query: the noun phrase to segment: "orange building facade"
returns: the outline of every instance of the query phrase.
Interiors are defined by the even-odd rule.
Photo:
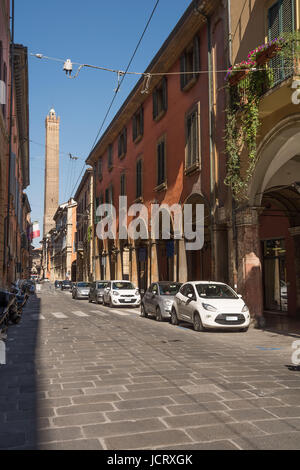
[[[131,279],[143,290],[155,280],[172,280],[182,282],[199,279],[214,279],[229,281],[228,247],[228,229],[226,221],[222,219],[228,191],[223,182],[226,174],[226,162],[224,156],[224,117],[225,100],[224,77],[216,72],[225,68],[224,37],[227,26],[226,14],[221,1],[209,1],[201,8],[202,2],[193,2],[145,71],[146,78],[141,78],[86,160],[94,169],[95,209],[103,202],[112,202],[119,214],[119,195],[127,195],[128,207],[134,203],[141,203],[147,207],[150,218],[152,204],[179,204],[182,209],[186,203],[193,206],[193,223],[195,223],[195,208],[198,203],[204,206],[204,244],[201,250],[186,251],[186,239],[176,239],[172,220],[169,241],[162,237],[134,240],[129,237],[125,240],[119,239],[118,215],[116,239],[102,240],[94,236],[94,262],[96,279]],[[94,234],[99,220],[95,212]],[[151,233],[150,222],[147,230]]]

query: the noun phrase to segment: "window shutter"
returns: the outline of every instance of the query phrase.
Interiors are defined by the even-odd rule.
[[[200,58],[199,41],[199,37],[197,36],[194,37],[193,46],[193,76],[197,78],[200,75],[195,73],[196,72],[200,70]]]
[[[295,5],[294,0],[277,0],[279,1],[268,10],[268,39],[271,40],[280,37],[281,33],[294,31],[294,17]],[[290,60],[286,60],[278,55],[277,55],[270,61],[270,65],[273,70],[274,78],[274,83],[275,85],[293,73],[293,65]]]
[[[167,110],[168,102],[167,97],[167,78],[165,77],[163,77],[162,84],[162,90],[163,106],[163,110],[165,111]]]
[[[154,89],[153,92],[153,118],[154,120],[157,116],[158,112],[158,102],[157,89]]]
[[[125,127],[123,132],[124,134],[124,153],[128,152],[127,151],[127,128]]]
[[[136,184],[136,196],[137,198],[141,197],[142,191],[142,187],[141,189],[142,184],[142,180],[141,182],[142,176],[142,160],[138,160],[136,168],[136,179],[137,177]]]
[[[134,115],[132,121],[132,131],[133,141],[135,141],[137,137],[137,122],[136,115]]]
[[[282,31],[280,32],[293,32],[294,30],[294,0],[283,0],[281,5],[282,11],[281,15],[282,27]]]
[[[119,135],[118,140],[118,157],[120,157],[122,152],[121,147],[121,135]]]
[[[180,84],[182,90],[185,86],[186,82],[186,77],[185,73],[186,69],[185,64],[185,54],[181,54],[183,55],[180,58],[180,73],[181,71],[180,78]]]
[[[143,135],[144,131],[144,111],[142,106],[140,109],[140,134]]]

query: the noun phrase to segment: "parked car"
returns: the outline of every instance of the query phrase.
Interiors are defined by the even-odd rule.
[[[88,299],[89,295],[90,287],[90,283],[88,282],[76,282],[78,283],[74,283],[72,290],[72,298],[75,299]]]
[[[141,316],[146,318],[149,314],[155,316],[157,321],[161,321],[166,318],[170,318],[173,304],[175,296],[178,292],[182,284],[182,283],[162,281],[151,284],[150,286],[146,291],[142,299],[141,304]]]
[[[71,290],[72,288],[72,282],[68,280],[64,280],[63,282],[62,280],[61,286],[61,290]]]
[[[54,283],[55,288],[60,288],[62,283],[62,281],[56,280]]]
[[[203,281],[185,282],[181,287],[175,298],[171,313],[171,323],[176,326],[180,321],[193,324],[195,331],[203,331],[204,329],[221,328],[232,328],[247,332],[250,322],[250,314],[248,308],[240,295],[236,294],[234,290],[226,284],[218,282]]]
[[[116,280],[112,281],[108,281],[107,285],[104,290],[103,297],[103,301],[104,305],[108,305],[111,307],[116,306],[127,305],[131,305],[136,307],[140,306],[141,300],[139,289],[137,289],[135,285],[129,281],[125,280]]]
[[[98,303],[98,304],[103,303],[103,296],[105,287],[108,285],[108,281],[99,280],[91,283],[89,294],[88,298],[89,302],[93,302]]]

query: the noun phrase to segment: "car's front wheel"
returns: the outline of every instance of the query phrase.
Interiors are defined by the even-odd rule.
[[[176,312],[174,308],[173,308],[171,312],[171,324],[175,326],[179,324],[178,318]]]
[[[144,304],[141,304],[141,312],[140,316],[143,317],[147,318],[148,317],[148,313],[146,311]]]
[[[204,328],[199,314],[197,313],[195,313],[193,322],[194,330],[198,332],[203,331],[204,331]]]
[[[161,311],[159,307],[157,307],[156,312],[156,321],[161,322],[162,320],[162,316]]]

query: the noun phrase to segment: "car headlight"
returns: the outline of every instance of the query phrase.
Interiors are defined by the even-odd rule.
[[[116,291],[112,291],[112,294],[118,296],[119,294],[120,293]]]
[[[203,303],[202,304],[203,308],[206,310],[215,312],[216,311],[218,310],[213,306],[209,304]]]
[[[248,312],[249,310],[246,304],[245,304],[242,309],[242,312]]]
[[[137,289],[136,288],[135,295],[137,296],[141,295],[140,294],[139,290]]]

